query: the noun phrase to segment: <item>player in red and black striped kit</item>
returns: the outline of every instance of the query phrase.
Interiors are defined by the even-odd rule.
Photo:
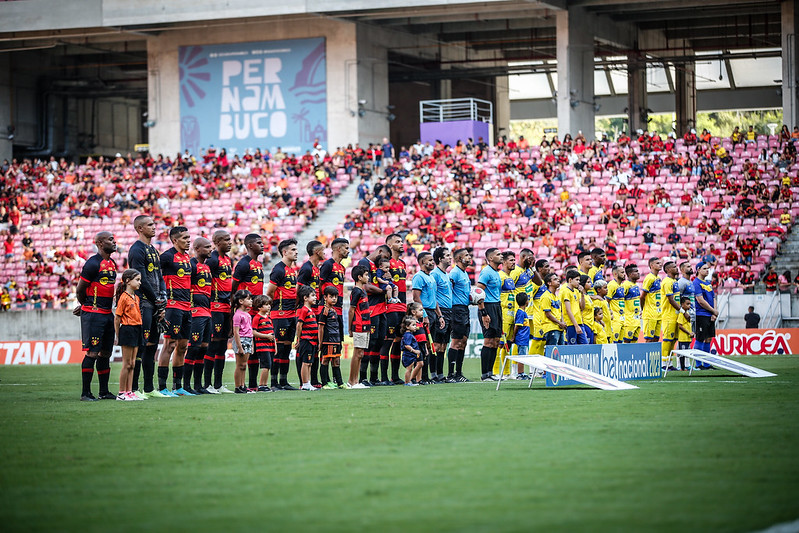
[[[185,361],[185,368],[184,389],[191,393],[198,394],[210,394],[203,387],[201,382],[203,373],[204,357],[207,352],[211,338],[211,309],[212,277],[210,268],[206,263],[212,252],[212,244],[208,239],[201,237],[194,241],[193,246],[195,257],[191,259],[193,270],[191,281],[192,306],[191,337]],[[190,378],[193,373],[194,386],[190,389]]]
[[[279,382],[276,382],[276,365],[273,365],[272,380],[273,388],[288,390],[297,390],[288,383],[289,356],[296,331],[297,270],[296,263],[298,252],[296,239],[289,239],[279,242],[278,251],[283,258],[273,267],[267,289],[267,294],[273,301],[270,315],[273,321],[277,345],[275,362],[280,371]]]
[[[405,316],[407,308],[407,272],[406,263],[401,258],[404,248],[403,240],[401,236],[395,233],[388,236],[385,241],[391,252],[390,267],[390,272],[393,283],[397,286],[399,303],[388,303],[386,316],[387,322],[386,341],[381,349],[381,372],[385,354],[390,355],[391,367],[391,383],[395,385],[404,385],[404,380],[399,378],[399,370],[401,362],[401,337],[400,326]]]
[[[306,251],[309,258],[300,268],[297,275],[297,286],[310,286],[315,293],[317,302],[314,308],[314,313],[318,316],[322,308],[324,307],[321,295],[320,265],[324,259],[324,252],[325,248],[323,244],[316,240],[312,240],[306,246]],[[310,379],[311,385],[315,388],[321,388],[321,384],[318,378],[319,362],[318,356],[313,359],[310,374]]]
[[[294,346],[296,350],[296,357],[300,372],[301,390],[310,391],[318,390],[310,384],[310,369],[313,359],[318,356],[317,352],[319,343],[318,324],[316,317],[316,308],[317,304],[315,291],[310,286],[298,286],[297,291],[296,309],[297,333],[297,338]]]
[[[97,369],[99,385],[99,399],[116,399],[115,395],[108,390],[110,367],[110,358],[114,343],[114,317],[112,312],[117,266],[111,256],[117,249],[114,237],[110,232],[99,232],[93,240],[99,252],[88,259],[82,269],[76,291],[78,304],[73,313],[80,316],[82,343],[82,347],[85,354],[81,365],[82,373],[82,388],[81,401],[97,401],[91,392],[91,383],[95,365]]]
[[[339,296],[334,307],[339,319],[339,330],[343,336],[344,329],[343,308],[343,298],[345,275],[346,270],[341,262],[348,257],[350,252],[348,240],[343,238],[337,238],[332,241],[331,246],[332,257],[323,263],[320,267],[321,290],[323,291],[329,286],[334,287],[337,291]]]
[[[161,393],[168,396],[182,396],[193,395],[182,387],[184,360],[191,332],[191,280],[194,270],[188,251],[192,240],[186,227],[176,226],[170,230],[169,236],[174,246],[161,255],[161,268],[167,292],[167,300],[165,316],[166,328],[164,335],[164,344],[158,360],[158,388]],[[173,380],[174,392],[170,392],[166,386],[169,370],[170,356],[172,360]]]
[[[264,278],[263,265],[258,259],[263,252],[263,243],[260,235],[252,233],[245,237],[244,242],[247,253],[237,264],[233,272],[232,295],[239,290],[247,290],[254,296],[264,295]],[[253,392],[257,391],[258,383],[258,375],[260,364],[259,360],[253,352],[247,360],[248,374],[248,389]],[[250,311],[251,316],[256,315],[257,311],[253,306]]]
[[[231,248],[232,243],[230,234],[224,230],[218,230],[213,235],[213,242],[216,249],[206,261],[212,275],[211,309],[211,342],[205,356],[203,386],[206,391],[212,393],[224,392],[233,393],[224,387],[222,379],[225,363],[225,355],[231,323],[231,305],[233,268],[231,260],[227,255]],[[213,372],[213,386],[211,380]]]
[[[364,352],[360,367],[360,382],[367,386],[371,386],[377,382],[381,350],[385,340],[387,323],[385,314],[387,304],[385,291],[379,287],[376,260],[381,257],[390,258],[391,254],[389,247],[385,245],[381,245],[371,254],[361,259],[358,264],[368,269],[370,282],[363,287],[368,296],[371,323],[369,347]],[[372,365],[369,374],[369,380],[367,380],[367,370],[370,364]]]

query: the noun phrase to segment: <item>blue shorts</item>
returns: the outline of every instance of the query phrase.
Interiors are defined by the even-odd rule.
[[[421,360],[419,356],[414,355],[416,354],[403,354],[402,359],[402,363],[403,367],[408,367],[413,366],[417,362]]]
[[[586,344],[594,344],[595,342],[595,335],[593,331],[590,327],[583,325],[582,328],[587,340]]]
[[[529,351],[529,345],[525,346],[521,346],[517,345],[517,355],[528,355]]]
[[[583,331],[579,336],[576,332],[575,326],[567,326],[565,334],[565,339],[564,344],[571,345],[577,345],[588,344],[588,340],[586,336],[585,330],[588,329],[583,326],[580,327]]]
[[[545,345],[559,345],[563,344],[563,333],[559,330],[551,330],[545,334]]]

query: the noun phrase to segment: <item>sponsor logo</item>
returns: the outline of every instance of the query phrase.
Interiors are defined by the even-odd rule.
[[[110,284],[114,282],[108,278],[109,277],[104,276],[99,279],[99,283],[104,286]]]
[[[177,272],[177,276],[180,277],[184,277],[186,274],[185,270],[183,268],[179,268]]]
[[[258,283],[259,279],[258,276],[252,276],[251,281],[252,284],[254,284]]]
[[[284,284],[284,288],[287,289],[291,289],[292,287],[292,282],[290,281],[286,281]]]
[[[218,277],[221,281],[224,281],[228,279],[229,277],[228,273],[223,271],[222,273],[221,271]]]
[[[337,286],[342,284],[342,282],[338,277],[334,277],[332,283],[333,285]]]
[[[147,267],[148,272],[153,272],[155,267],[153,263],[149,263]]]
[[[202,278],[200,278],[197,283],[197,286],[201,288],[205,287],[207,284],[206,280]]]
[[[0,343],[0,357],[4,352],[5,356],[0,362],[7,365],[14,365],[63,364],[80,362],[83,356],[79,341],[23,341]]]
[[[755,333],[718,332],[712,343],[712,348],[721,356],[733,355],[764,355],[797,353],[791,347],[791,333],[784,330],[762,330]]]

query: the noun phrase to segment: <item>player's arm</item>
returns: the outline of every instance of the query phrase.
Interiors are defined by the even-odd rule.
[[[678,327],[681,331],[690,336],[694,335],[693,334],[690,328],[691,327],[687,327],[683,324],[684,323],[678,322]]]
[[[486,329],[490,326],[490,317],[485,309],[484,300],[478,304],[479,314],[481,318],[481,322]],[[479,281],[476,285],[480,288],[485,292],[488,287],[483,283]]]
[[[233,347],[237,353],[242,353],[244,352],[239,332],[239,325],[240,317],[234,317],[233,322],[233,338],[234,340]]]
[[[76,297],[78,304],[73,311],[74,315],[79,316],[81,306],[85,304],[87,299],[87,291],[90,285],[90,279],[95,279],[99,272],[99,264],[87,261],[82,268],[76,291]]]
[[[318,343],[321,348],[323,340],[324,332],[326,326],[327,316],[327,309],[322,313],[322,317],[324,317],[324,320],[318,320]]]
[[[667,299],[674,309],[675,309],[679,312],[681,308],[679,303],[677,303],[674,297],[674,293],[672,293],[667,295]]]
[[[118,344],[120,325],[121,327],[121,316],[125,309],[118,305],[114,317],[114,322],[115,340]]]
[[[648,294],[649,294],[645,284],[642,288],[640,295],[640,305],[642,309],[644,308],[645,304]]]
[[[586,294],[585,293],[585,289],[582,287],[580,287],[580,298],[579,305],[580,311],[583,311],[585,307],[585,298]]]
[[[351,304],[349,308],[348,325],[349,332],[349,336],[352,337],[353,336],[353,332],[355,313],[355,306],[357,306],[357,302],[356,301],[354,305]]]
[[[296,332],[296,336],[293,348],[296,350],[299,346],[299,339],[301,338],[303,327],[304,321],[298,317],[297,322]]]

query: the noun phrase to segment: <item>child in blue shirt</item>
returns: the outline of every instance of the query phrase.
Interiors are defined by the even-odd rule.
[[[387,257],[382,257],[377,260],[377,267],[376,274],[378,287],[386,292],[387,303],[399,303],[398,294],[398,288],[391,278],[390,269],[390,261]]]
[[[416,319],[412,317],[406,317],[403,322],[402,327],[403,334],[401,343],[402,357],[402,363],[406,370],[404,380],[406,386],[417,386],[422,371],[423,363],[420,347],[415,337],[415,334],[419,327]]]
[[[530,335],[529,318],[526,309],[529,299],[526,293],[520,293],[516,295],[516,302],[518,307],[514,319],[514,323],[513,338],[509,340],[509,345],[514,343],[517,347],[517,355],[528,355],[529,349]],[[512,369],[512,374],[518,374],[516,379],[526,379],[524,372],[524,365],[519,363],[516,369]]]

